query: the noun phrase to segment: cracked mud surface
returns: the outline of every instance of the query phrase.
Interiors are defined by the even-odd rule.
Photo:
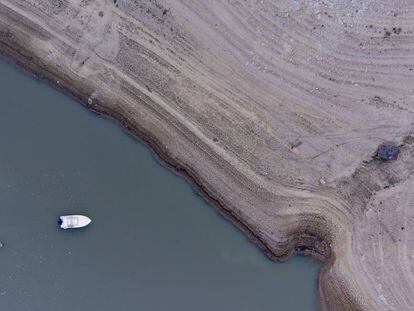
[[[0,0],[0,54],[73,95],[90,108],[114,118],[149,145],[165,163],[189,178],[199,191],[263,248],[272,259],[285,260],[295,251],[311,255],[327,262],[320,275],[319,290],[322,307],[326,309],[409,310],[414,308],[412,266],[414,262],[413,243],[413,149],[414,79],[413,2],[408,0],[347,1],[343,0],[313,1],[200,1],[8,0]],[[392,142],[402,147],[397,161],[384,162],[371,158],[382,142]]]

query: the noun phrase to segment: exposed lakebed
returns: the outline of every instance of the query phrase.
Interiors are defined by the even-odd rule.
[[[116,123],[100,117],[88,111],[72,99],[24,73],[11,64],[0,61],[0,239],[5,245],[0,250],[0,310],[7,310],[123,310],[311,310],[317,308],[317,275],[320,264],[310,258],[296,257],[283,264],[272,263],[232,225],[219,216],[216,211],[195,194],[189,184],[160,165],[146,147],[120,129]],[[58,215],[81,212],[94,220],[89,227],[76,231],[59,230],[57,223]]]

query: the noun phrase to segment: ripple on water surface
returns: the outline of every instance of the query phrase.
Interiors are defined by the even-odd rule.
[[[194,192],[186,182],[158,164],[146,148],[119,129],[115,123],[96,116],[71,99],[2,60],[0,66],[0,239],[5,245],[0,250],[0,310],[260,310],[316,310],[316,283],[319,264],[309,258],[298,257],[283,264],[272,263],[234,227],[224,220]],[[94,222],[85,229],[70,232],[58,230],[57,216],[67,213],[79,213],[91,216]]]

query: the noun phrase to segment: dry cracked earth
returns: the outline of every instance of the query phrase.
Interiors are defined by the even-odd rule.
[[[186,0],[0,0],[0,54],[72,95],[91,109],[115,119],[150,146],[164,163],[187,177],[200,192],[247,234],[273,259],[285,260],[293,253],[312,255],[326,263],[319,276],[319,294],[322,308],[330,310],[414,310],[414,182],[412,175],[414,168],[414,0],[290,0],[282,1],[224,0],[220,1]],[[401,152],[397,161],[381,161],[373,157],[379,145],[385,142],[398,145]]]

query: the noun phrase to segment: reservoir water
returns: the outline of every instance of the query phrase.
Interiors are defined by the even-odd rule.
[[[145,146],[121,130],[115,122],[100,117],[88,111],[72,99],[6,62],[0,61],[0,238],[4,245],[0,250],[0,310],[27,311],[61,310],[148,310],[152,311],[167,310],[227,310],[317,310],[317,275],[321,264],[309,258],[297,257],[283,264],[271,262],[231,224],[225,220],[210,206],[195,194],[187,182],[160,165]],[[76,231],[65,231],[58,228],[58,215],[78,213],[90,216],[94,220],[89,227]]]

